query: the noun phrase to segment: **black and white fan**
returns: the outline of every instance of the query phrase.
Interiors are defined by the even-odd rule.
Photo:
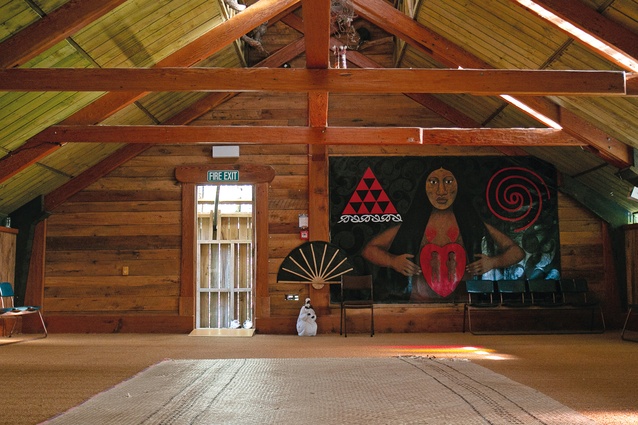
[[[335,283],[339,283],[342,275],[346,274],[354,269],[345,251],[336,245],[322,241],[311,241],[303,244],[293,249],[283,261],[279,269],[277,276],[277,281],[281,283],[305,283],[312,284],[315,289],[320,289],[326,284]]]

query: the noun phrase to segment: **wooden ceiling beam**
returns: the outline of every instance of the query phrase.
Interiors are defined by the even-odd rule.
[[[410,98],[419,104],[447,120],[457,127],[468,128],[477,128],[481,127],[481,123],[477,121],[433,95],[424,93],[404,93],[404,95]],[[352,51],[348,53],[348,61],[361,68],[381,68],[381,66],[366,56],[357,51]],[[524,149],[514,146],[497,146],[494,148],[508,156],[525,156],[529,154]],[[335,39],[330,43],[338,45],[339,41]]]
[[[36,136],[38,141],[52,143],[75,143],[185,144],[240,143],[249,144],[351,144],[374,145],[419,144],[469,146],[582,146],[583,142],[561,130],[549,129],[498,129],[476,128],[466,129],[456,128],[384,127],[325,127],[239,126],[63,126],[58,125],[49,128]]]
[[[564,131],[586,143],[590,151],[604,160],[611,165],[619,169],[628,167],[633,164],[633,152],[632,148],[606,133],[574,113],[543,98],[539,97],[523,97],[518,99],[557,123],[562,127]]]
[[[133,158],[153,146],[152,144],[131,144],[122,148],[46,195],[44,201],[46,210],[50,211],[62,204],[72,196],[95,182],[128,160]],[[204,114],[237,95],[239,93],[211,93],[165,121],[163,125],[185,125],[200,117]],[[254,66],[268,66],[277,67],[302,53],[304,49],[304,39],[300,39],[282,48],[270,55]]]
[[[152,92],[171,91],[235,91],[239,92],[256,91],[297,92],[320,91],[351,93],[467,93],[477,95],[525,95],[614,96],[625,95],[625,73],[620,71],[529,70],[481,69],[351,69],[248,68],[145,68],[71,69],[67,68],[23,69],[0,69],[0,91],[128,91]]]
[[[421,138],[420,128],[387,128],[330,127],[232,126],[185,126],[52,126],[35,137],[42,142],[54,143],[56,139],[101,143],[119,143],[186,144],[209,143],[281,144],[325,144],[329,138],[336,144],[362,143],[367,144],[418,144]]]
[[[357,14],[375,24],[385,31],[398,37],[405,41],[413,47],[429,55],[447,67],[477,68],[493,69],[491,65],[479,59],[439,34],[410,18],[382,0],[352,0]],[[589,132],[594,126],[584,119],[576,117],[573,113],[547,99],[540,97],[527,98],[522,103],[530,109],[520,108],[514,102],[512,105],[535,119],[539,118],[529,111],[544,113],[550,111],[555,111],[554,121],[560,123],[560,116],[569,116],[575,118],[561,124],[566,131],[591,146],[592,150],[611,164],[619,168],[623,168],[633,164],[633,154],[630,147],[608,134],[604,134],[604,140],[599,136],[605,132],[598,129]],[[634,95],[631,85],[627,90],[628,94]],[[629,74],[626,81],[631,82]],[[531,106],[526,102],[534,102]]]
[[[330,53],[329,55],[330,41],[330,0],[302,0],[302,5],[306,60],[306,68],[311,69],[329,69]],[[308,92],[308,125],[312,127],[321,128],[325,128],[328,124],[328,101],[329,95],[327,91],[323,90],[313,90]]]
[[[326,134],[325,129],[328,124],[329,93],[324,90],[314,90],[308,92],[308,124],[314,131],[308,140],[308,191],[310,240],[329,240],[329,221],[327,217],[328,205],[328,180],[327,176],[328,158],[328,149],[324,138]],[[328,69],[330,64],[331,0],[302,0],[304,35],[306,42],[306,69]],[[329,293],[311,288],[310,296],[314,299],[320,298],[327,306],[329,303]]]
[[[155,66],[190,66],[220,50],[244,34],[250,31],[265,21],[291,11],[298,7],[300,0],[261,0],[227,21],[217,26],[207,33],[173,53],[159,63]],[[97,124],[112,115],[146,95],[144,91],[121,91],[106,94],[86,107],[64,120],[63,124]],[[45,150],[36,142],[29,140],[20,149],[0,159],[0,184],[55,150],[58,146],[49,146],[49,150],[40,156],[40,150]],[[31,149],[30,145],[37,145],[37,149]]]
[[[156,67],[174,67],[191,66],[206,59],[226,46],[265,22],[284,12],[292,11],[299,6],[300,0],[259,0],[228,20],[220,24],[179,50],[157,63]]]
[[[0,44],[0,68],[10,68],[19,66],[75,33],[82,28],[125,2],[127,0],[71,0],[7,39]]]
[[[330,0],[302,0],[302,7],[304,30],[306,46],[306,68],[311,69],[325,69],[329,67],[330,29],[330,9],[331,4]]]
[[[481,127],[480,123],[476,121],[460,111],[452,107],[433,95],[422,93],[403,93],[408,97],[424,107],[446,119],[456,126],[466,128],[476,128]],[[360,68],[383,68],[378,63],[356,50],[347,51],[347,61]],[[290,14],[282,18],[282,22],[299,32],[304,33],[303,21],[296,14]],[[528,154],[523,148],[512,146],[499,146],[494,148],[509,156],[524,156]],[[330,46],[340,46],[344,44],[341,41],[335,38],[330,38]],[[309,115],[312,114],[313,105],[309,103]]]
[[[630,65],[627,60],[622,58],[611,49],[607,48],[599,48],[586,40],[582,40],[577,34],[565,28],[560,19],[579,29],[598,41],[614,48],[623,55],[627,56],[635,61],[638,56],[638,35],[617,22],[610,20],[596,10],[587,6],[580,0],[532,0],[535,4],[559,18],[559,20],[554,19],[535,7],[530,7],[530,1],[522,0],[512,0],[512,1],[568,35],[571,38],[579,39],[587,48],[609,60],[624,69],[630,70],[635,68]]]
[[[298,7],[300,0],[261,0],[250,7],[214,28],[197,39],[158,62],[154,68],[165,67],[189,67],[219,51],[242,35],[249,32],[262,23],[282,13],[288,13]],[[120,110],[145,96],[149,92],[144,90],[128,90],[130,91],[108,93],[86,107],[66,119],[63,124],[97,124]]]
[[[438,98],[432,95],[424,93],[403,93],[408,97],[424,107],[446,119],[456,126],[466,128],[476,128],[480,127],[480,123],[467,116],[467,115],[447,104]],[[360,68],[383,68],[378,63],[356,50],[347,51],[347,61]],[[299,32],[304,33],[303,21],[296,14],[290,14],[282,18],[282,22]],[[523,148],[512,146],[499,146],[494,148],[509,156],[524,156],[528,154]],[[335,38],[330,38],[330,46],[340,46],[344,44],[341,41]],[[313,105],[309,103],[309,115],[312,114]]]
[[[316,91],[312,91],[308,93],[308,125],[312,127],[323,128],[328,127],[328,118],[329,96],[328,92]]]
[[[458,127],[472,128],[473,127],[480,127],[480,123],[470,118],[466,115],[448,105],[434,96],[426,93],[403,93],[408,97],[425,107],[445,118]],[[347,51],[347,61],[360,68],[375,68],[373,69],[383,68],[378,63],[356,50]],[[302,21],[294,14],[290,14],[281,19],[285,24],[298,31],[303,33],[304,30]],[[330,38],[330,46],[340,46],[344,44],[341,41],[335,38]]]
[[[45,157],[63,146],[63,143],[52,143],[39,140],[30,139],[29,141],[7,155],[0,160],[0,182],[4,181],[25,169],[30,165]]]
[[[468,68],[491,68],[490,65],[431,30],[398,10],[383,0],[352,0],[357,14],[387,32],[394,35],[419,50],[430,56],[445,66],[452,67],[462,66]]]

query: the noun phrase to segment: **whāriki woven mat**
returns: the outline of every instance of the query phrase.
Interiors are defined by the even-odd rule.
[[[151,367],[128,380],[45,423],[50,425],[71,424],[154,424],[324,424],[433,424],[438,425],[509,424],[591,424],[596,423],[537,391],[468,361],[417,357],[385,358],[224,359],[214,360],[167,360]]]

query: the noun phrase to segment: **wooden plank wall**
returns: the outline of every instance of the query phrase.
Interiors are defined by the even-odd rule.
[[[0,226],[0,282],[9,282],[14,284],[15,280],[16,251],[17,229]],[[4,319],[0,321],[0,335],[3,336],[9,332],[13,326],[15,319]]]
[[[16,243],[18,230],[16,229],[4,227],[0,227],[0,282],[8,281],[13,284],[15,280]]]
[[[160,159],[170,158],[170,152],[160,149],[148,155],[141,156],[119,168],[75,196],[56,210],[49,219],[45,274],[44,304],[47,315],[93,315],[100,318],[90,325],[97,331],[115,331],[124,326],[118,316],[130,314],[171,316],[177,314],[180,284],[181,202],[181,187],[175,183],[173,166],[162,165]],[[72,316],[61,325],[85,332],[86,321],[74,320]],[[173,164],[179,163],[180,157],[173,157]],[[56,328],[54,321],[52,331]]]
[[[192,329],[192,317],[175,318],[179,315],[180,268],[181,188],[174,178],[174,168],[178,165],[215,163],[208,146],[156,146],[120,167],[55,210],[48,222],[44,308],[53,332],[71,331],[96,332],[131,331],[158,332],[175,331],[186,332]],[[270,146],[246,145],[240,149],[240,162],[270,165],[277,171],[268,192],[268,292],[270,299],[266,332],[294,333],[294,323],[303,300],[308,294],[308,284],[277,284],[276,275],[281,261],[295,247],[304,241],[299,238],[298,214],[308,213],[308,147],[300,145]],[[604,300],[607,284],[603,262],[604,252],[601,222],[570,199],[561,195],[559,199],[563,271],[566,276],[584,276],[592,282],[592,289]],[[387,331],[460,330],[462,308],[400,308],[389,306],[378,311],[388,319],[379,318],[380,328]],[[340,146],[329,149],[329,155],[496,155],[493,149],[453,149],[442,147],[356,147]],[[338,309],[332,309],[332,317],[323,318],[323,331],[338,330]],[[421,327],[406,324],[423,315],[424,310],[437,317]],[[284,294],[299,294],[299,302],[285,301]],[[82,325],[73,319],[75,315],[83,317]],[[123,267],[128,267],[128,276],[123,276]]]
[[[618,280],[623,273],[614,269],[618,263],[614,258],[608,225],[583,207],[576,201],[568,196],[559,193],[559,223],[561,247],[561,271],[563,277],[584,277],[588,282],[590,291],[595,299],[600,300],[606,320],[607,328],[621,327],[624,317],[624,307],[622,291],[623,283]]]
[[[638,225],[633,224],[625,227],[625,252],[628,253],[626,259],[626,280],[627,278],[626,295],[628,304],[638,304],[638,260],[635,254],[638,249]]]

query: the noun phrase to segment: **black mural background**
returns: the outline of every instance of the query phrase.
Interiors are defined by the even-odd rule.
[[[481,278],[490,279],[525,277],[529,279],[544,278],[558,278],[560,274],[559,236],[556,185],[556,172],[552,165],[531,157],[329,157],[330,229],[331,242],[346,251],[355,268],[355,274],[372,274],[375,279],[376,302],[403,302],[407,300],[388,295],[387,282],[380,278],[380,268],[361,257],[360,252],[370,239],[387,228],[398,224],[394,214],[370,214],[363,216],[343,215],[344,211],[367,169],[371,170],[399,215],[404,216],[409,208],[416,193],[425,189],[417,187],[425,174],[441,167],[453,169],[460,185],[464,185],[465,197],[471,204],[463,207],[474,209],[483,221],[492,225],[507,235],[525,250],[525,259],[518,264]],[[432,300],[432,302],[448,302],[465,297],[463,284],[449,297]],[[486,192],[489,183],[493,188],[498,186],[502,190],[509,188],[506,194],[496,194],[494,190]],[[338,288],[335,284],[331,289],[333,299],[338,299]],[[513,203],[508,206],[499,206],[498,202],[505,198]]]

